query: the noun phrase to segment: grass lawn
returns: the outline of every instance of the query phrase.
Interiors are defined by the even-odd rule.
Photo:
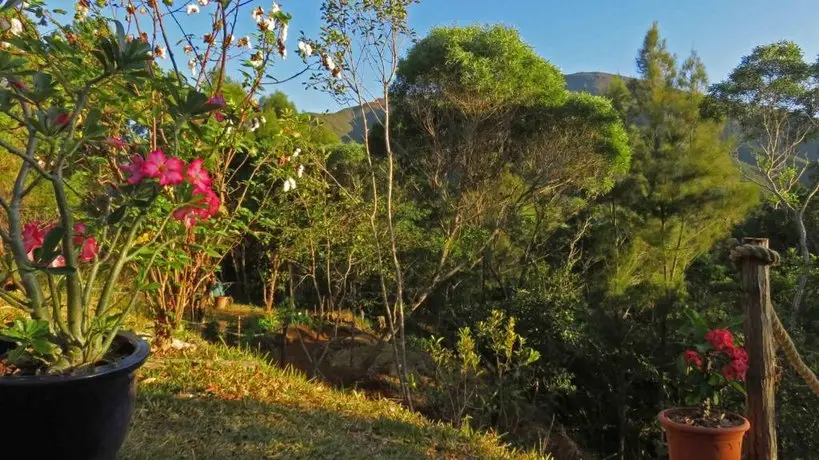
[[[227,346],[196,342],[197,348],[151,357],[138,374],[138,400],[131,431],[121,454],[122,459],[259,459],[263,458],[314,459],[519,458],[541,458],[535,455],[508,450],[495,435],[460,431],[448,425],[432,422],[388,400],[372,400],[357,392],[335,390],[319,383],[309,382],[300,374],[279,369],[268,364],[259,356]]]

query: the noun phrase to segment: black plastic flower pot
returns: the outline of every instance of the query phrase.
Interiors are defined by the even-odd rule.
[[[14,376],[0,377],[0,431],[5,441],[4,451],[16,453],[9,458],[84,460],[113,460],[125,440],[134,408],[136,392],[135,372],[145,361],[149,353],[149,347],[145,341],[130,334],[119,334],[114,342],[122,352],[118,361],[96,367],[93,371],[76,375]],[[14,345],[0,341],[0,355]]]

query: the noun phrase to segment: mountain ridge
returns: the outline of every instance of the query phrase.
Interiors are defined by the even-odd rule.
[[[323,122],[345,142],[363,142],[364,125],[361,115],[360,106],[351,106],[335,112],[313,113],[311,115]],[[566,89],[572,92],[585,92],[595,95],[603,94],[609,87],[613,78],[618,76],[625,79],[632,79],[629,77],[603,72],[578,72],[564,75],[566,82]],[[380,111],[377,107],[375,112],[367,112],[367,123],[372,125],[380,115]],[[379,100],[366,103],[370,105],[377,104]]]

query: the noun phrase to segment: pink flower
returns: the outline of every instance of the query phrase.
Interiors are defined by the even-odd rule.
[[[142,156],[138,155],[131,156],[131,164],[124,164],[119,167],[129,175],[127,182],[133,185],[138,183],[142,181],[145,176],[142,169],[145,162]]]
[[[94,260],[97,256],[99,251],[98,245],[94,237],[89,237],[83,241],[81,251],[78,259],[82,262],[90,262]]]
[[[214,111],[214,117],[216,120],[216,121],[221,123],[222,122],[226,119],[225,118],[224,114],[220,111],[216,111],[215,113]]]
[[[725,378],[729,380],[745,380],[747,369],[748,371],[748,365],[747,361],[738,360],[734,360],[722,368],[722,373]]]
[[[218,93],[208,99],[208,103],[214,105],[216,105],[221,108],[225,106],[226,102],[222,94]]]
[[[198,209],[191,207],[183,207],[175,210],[172,214],[173,218],[184,223],[185,227],[189,229],[194,226],[197,222],[198,216]]]
[[[683,357],[685,364],[689,366],[692,366],[699,369],[702,367],[702,359],[697,351],[693,350],[688,350],[684,352]]]
[[[725,351],[725,355],[733,361],[741,361],[747,363],[748,357],[747,351],[743,348],[731,348],[726,350]]]
[[[706,333],[704,338],[708,341],[715,350],[719,351],[734,348],[733,337],[732,333],[725,329],[714,329]]]
[[[45,237],[47,233],[42,223],[38,221],[34,221],[24,225],[22,232],[24,248],[26,253],[30,253],[35,249],[39,248],[43,245]]]
[[[144,175],[155,179],[159,179],[159,185],[162,186],[178,184],[183,181],[183,172],[185,165],[183,161],[174,157],[168,158],[161,149],[157,149],[149,154],[142,166],[141,170]]]
[[[65,125],[69,122],[70,118],[68,114],[64,112],[60,112],[55,118],[55,125],[60,127]]]
[[[209,191],[213,180],[209,176],[208,172],[203,167],[203,161],[201,158],[197,158],[189,164],[185,172],[185,180],[193,186],[195,191],[204,194]]]
[[[73,243],[76,245],[81,245],[85,237],[86,226],[83,222],[78,222],[74,224],[74,230]]]
[[[117,149],[124,149],[127,145],[127,143],[118,137],[117,137],[112,136],[107,138],[106,143]]]
[[[204,195],[203,203],[208,207],[204,208],[200,208],[200,216],[204,219],[215,216],[219,211],[221,204],[221,200],[212,190],[208,190]]]
[[[54,268],[65,267],[65,260],[63,255],[58,255],[49,265],[49,266]]]

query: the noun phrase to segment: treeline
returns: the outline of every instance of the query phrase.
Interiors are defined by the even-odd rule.
[[[804,160],[805,147],[815,135],[815,65],[806,63],[797,45],[783,42],[756,48],[723,83],[709,87],[704,65],[695,53],[682,60],[669,51],[655,24],[648,32],[636,60],[638,79],[614,80],[604,97],[567,92],[560,70],[534,52],[512,28],[498,27],[435,28],[401,59],[389,58],[391,35],[361,51],[388,58],[380,78],[387,96],[369,105],[354,76],[327,88],[362,107],[362,119],[372,119],[371,108],[378,107],[378,123],[367,126],[364,144],[342,144],[283,102],[264,101],[263,109],[276,108],[256,137],[261,146],[243,151],[233,170],[253,180],[242,212],[255,216],[247,221],[248,235],[222,264],[221,279],[234,282],[232,295],[273,308],[327,312],[350,310],[372,320],[383,315],[396,354],[404,401],[451,422],[506,432],[510,440],[529,446],[554,433],[550,448],[558,452],[626,459],[662,457],[661,435],[653,417],[663,408],[682,404],[676,364],[687,338],[685,311],[690,308],[712,322],[741,322],[736,271],[727,259],[727,237],[767,236],[786,261],[774,271],[774,299],[808,361],[817,365],[819,346],[813,337],[819,324],[819,307],[813,299],[818,275],[812,250],[817,220],[811,162]],[[814,440],[819,420],[804,407],[809,393],[783,365],[778,413],[780,452],[788,458],[808,457],[819,448]],[[419,380],[406,360],[408,349],[426,348],[436,365],[435,374]],[[279,152],[270,176],[253,176],[261,148]],[[282,151],[275,139],[302,130],[310,135],[294,150]],[[352,49],[329,38],[323,49],[340,59]],[[741,412],[742,399],[726,402]]]

